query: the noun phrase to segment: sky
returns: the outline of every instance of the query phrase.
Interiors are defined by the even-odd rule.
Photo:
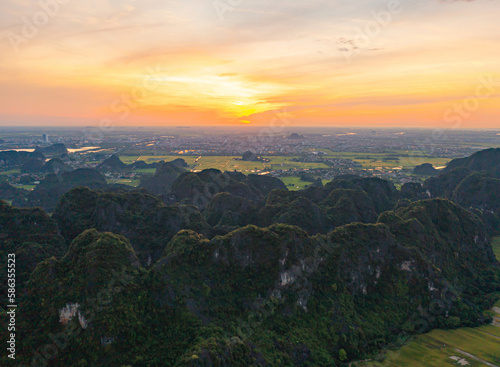
[[[136,0],[2,0],[0,16],[0,125],[80,126],[87,125],[146,126],[263,126],[275,124],[278,118],[293,126],[365,126],[465,128],[500,128],[500,1],[494,0],[286,0]]]

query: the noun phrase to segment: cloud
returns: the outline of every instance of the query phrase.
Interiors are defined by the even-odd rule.
[[[305,1],[293,0],[245,0],[231,8],[221,21],[211,1],[183,0],[150,0],[146,1],[90,0],[86,2],[70,2],[15,55],[5,35],[10,31],[20,31],[23,17],[29,17],[39,10],[38,2],[5,0],[0,15],[0,56],[0,81],[19,82],[10,98],[13,106],[31,105],[29,111],[18,109],[21,118],[60,116],[63,106],[72,106],[76,122],[78,116],[97,120],[113,100],[141,85],[149,67],[161,69],[161,89],[136,112],[158,122],[163,118],[167,121],[198,119],[205,121],[266,121],[268,111],[286,106],[301,118],[326,123],[328,116],[358,116],[372,112],[378,116],[407,107],[410,111],[417,106],[428,112],[437,105],[469,91],[478,74],[496,71],[500,54],[497,37],[500,31],[497,15],[500,11],[499,2],[422,0],[417,2],[402,0],[402,11],[392,17],[391,22],[367,44],[358,43],[356,31],[375,19],[373,14],[387,9],[387,0],[362,1],[318,0]],[[344,54],[359,50],[359,55],[346,64]],[[43,105],[35,101],[42,89],[54,91],[43,96]],[[0,113],[6,116],[12,112],[8,106],[0,106]],[[76,100],[72,88],[82,88]],[[448,7],[447,2],[463,3]]]

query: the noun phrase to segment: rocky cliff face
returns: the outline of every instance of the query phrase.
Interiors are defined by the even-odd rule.
[[[243,226],[244,226],[253,222],[256,210],[255,204],[249,200],[243,197],[230,194],[226,192],[215,194],[206,207],[204,213],[208,223],[212,226],[216,227],[221,226],[233,228]]]
[[[495,212],[500,215],[500,179],[493,177],[488,173],[475,173],[468,176],[463,180],[459,184],[455,189],[452,196],[452,200],[467,208],[473,207],[485,211]]]
[[[6,151],[2,151],[0,154],[0,167],[9,168],[20,167],[26,162],[32,159],[35,159],[41,162],[45,161],[45,156],[40,152],[34,151],[36,152],[28,152]]]
[[[276,190],[287,190],[285,184],[280,180],[271,176],[251,174],[247,176],[249,181],[258,189],[260,190],[263,196],[267,196],[271,191]]]
[[[76,188],[63,196],[54,212],[53,217],[58,223],[62,234],[70,242],[83,231],[87,229],[95,228],[101,231],[106,231],[120,234],[125,236],[130,240],[143,264],[147,266],[158,259],[166,244],[180,229],[193,229],[208,235],[208,227],[203,217],[195,208],[186,206],[167,206],[157,198],[151,195],[141,192],[114,193],[93,191],[86,188]]]
[[[26,190],[15,187],[9,184],[10,183],[2,182],[4,183],[0,183],[0,198],[2,198],[6,200],[18,201],[22,202],[24,198],[30,193]]]
[[[425,191],[423,185],[420,183],[414,182],[410,182],[402,185],[400,192],[401,199],[405,199],[413,201],[427,199],[430,197],[430,193],[429,193]]]
[[[29,345],[47,345],[46,331],[51,330],[52,339],[58,343],[53,346],[59,351],[59,357],[55,359],[48,358],[49,365],[72,365],[64,362],[63,354],[76,347],[80,349],[78,360],[89,358],[88,352],[96,347],[100,348],[102,339],[108,341],[119,335],[122,340],[138,321],[129,319],[126,313],[137,311],[137,317],[142,312],[134,308],[135,301],[130,302],[138,291],[138,285],[133,283],[142,271],[132,246],[124,237],[108,233],[100,233],[94,230],[84,232],[72,242],[66,255],[61,259],[51,258],[40,263],[33,273],[24,300],[18,304],[24,320],[20,321],[27,329],[19,329],[19,334],[25,342],[19,346],[19,353],[35,359],[33,350]],[[114,365],[111,361],[104,358],[101,365]],[[70,344],[71,348],[63,349]]]
[[[44,147],[36,147],[35,152],[39,152],[46,155],[63,155],[68,154],[68,151],[65,145],[66,144],[59,143]]]
[[[376,177],[368,178],[362,178],[354,176],[341,176],[324,186],[327,188],[360,189],[366,192],[372,201],[376,212],[379,213],[393,209],[399,198],[399,193],[393,183]]]
[[[187,171],[175,162],[167,162],[162,164],[157,168],[154,176],[145,180],[141,182],[140,187],[144,188],[153,194],[161,198],[165,201],[168,200],[169,195],[173,184],[180,175]]]
[[[41,207],[48,212],[52,212],[55,208],[58,201],[61,196],[73,188],[82,186],[95,189],[105,188],[107,184],[106,180],[103,175],[94,169],[81,168],[71,171],[64,171],[57,174],[48,174],[42,182],[31,191],[27,198],[26,207]]]
[[[271,192],[267,197],[265,205],[259,210],[255,224],[262,226],[268,226],[274,223],[283,223],[300,226],[311,234],[326,233],[339,226],[354,222],[372,223],[376,221],[377,215],[382,210],[392,209],[396,202],[398,191],[393,192],[389,186],[383,185],[381,189],[377,187],[378,182],[372,187],[370,182],[365,184],[365,180],[360,180],[362,185],[346,180],[335,180],[323,187],[312,187],[305,190],[293,192],[278,190]],[[364,190],[363,185],[368,191]]]
[[[58,174],[65,171],[71,171],[71,168],[66,165],[61,158],[53,158],[46,162],[42,169],[42,172],[47,173],[52,173],[57,175]]]
[[[420,165],[415,167],[413,170],[413,174],[420,175],[430,176],[434,176],[438,174],[439,172],[438,170],[434,168],[432,164],[426,163]]]
[[[491,233],[500,233],[500,203],[498,199],[498,194],[500,187],[500,149],[488,149],[476,153],[469,157],[452,160],[438,177],[427,180],[424,185],[424,189],[433,197],[444,197],[452,200],[467,208],[477,210],[477,212],[487,224]]]
[[[214,169],[208,169],[197,173],[184,173],[172,184],[172,195],[175,200],[192,204],[203,210],[211,199],[219,193],[226,192],[232,195],[243,197],[251,201],[255,202],[263,199],[263,192],[254,185],[246,175],[236,172],[224,172]]]
[[[76,316],[80,311],[87,326],[78,334],[78,353],[66,349],[51,365],[80,363],[82,359],[92,358],[94,366],[106,366],[112,355],[114,363],[155,364],[159,357],[168,365],[195,365],[219,362],[234,366],[263,365],[337,365],[341,349],[352,359],[363,358],[382,344],[390,342],[400,333],[409,334],[448,325],[449,319],[471,326],[481,322],[482,312],[492,301],[491,292],[500,290],[498,264],[493,256],[483,224],[479,218],[448,200],[436,199],[416,202],[382,214],[376,224],[356,223],[338,227],[333,232],[313,236],[296,226],[276,224],[266,228],[247,226],[211,239],[192,230],[182,230],[163,243],[163,253],[148,271],[141,268],[132,246],[124,237],[88,230],[73,240],[68,252],[62,260],[51,259],[41,263],[33,274],[23,312],[30,311],[25,330],[37,330],[33,337],[26,336],[25,346],[36,344],[38,336],[61,331],[60,312],[75,304],[79,305],[68,319],[68,325],[81,323]],[[147,195],[130,194],[111,195],[77,188],[65,196],[57,213],[69,210],[79,213],[78,207],[92,200],[93,211],[83,211],[85,217],[102,227],[110,225],[120,229],[118,223],[129,220],[127,228],[141,228],[148,223],[157,220],[151,228],[161,227],[163,206]],[[117,277],[123,282],[109,300],[94,316],[89,310],[95,297]],[[438,312],[431,308],[436,302],[443,306]],[[139,217],[145,214],[151,215],[147,222]],[[51,294],[50,300],[44,298],[42,292]],[[156,208],[148,214],[148,208]]]
[[[477,152],[468,157],[457,159],[452,160],[442,171],[443,174],[448,173],[457,168],[466,168],[476,172],[485,171],[492,173],[495,177],[500,177],[500,148],[491,148],[493,149],[488,149]]]
[[[165,173],[179,173],[165,188],[165,202],[145,191],[105,191],[75,187],[63,195],[51,218],[40,209],[17,209],[0,201],[0,248],[18,254],[31,277],[21,297],[19,363],[29,364],[51,336],[60,340],[70,329],[71,347],[59,349],[57,358],[48,358],[46,366],[189,366],[212,365],[247,366],[333,366],[340,365],[340,359],[361,360],[397,338],[439,327],[476,326],[484,321],[483,310],[490,308],[500,290],[500,270],[490,245],[485,212],[495,215],[497,179],[493,171],[475,172],[467,163],[425,183],[424,187],[408,186],[400,193],[386,180],[343,176],[324,186],[290,193],[271,180],[212,170],[197,173],[179,172],[167,164]],[[442,192],[456,202],[439,198],[418,200],[435,192]],[[81,183],[79,173],[64,177],[68,186]],[[60,187],[51,177],[42,187]],[[71,247],[66,248],[58,229]]]
[[[29,276],[39,262],[52,256],[62,256],[66,252],[67,247],[63,237],[59,234],[59,230],[55,221],[39,208],[27,209],[19,209],[11,206],[5,202],[0,200],[0,256],[7,260],[7,254],[13,253],[16,254],[16,281],[17,285],[16,289],[19,296],[24,291],[25,283],[29,278]],[[2,262],[0,293],[2,297],[6,297],[7,275],[7,261]]]
[[[129,166],[121,161],[116,155],[113,155],[103,161],[98,167],[99,170],[106,171],[117,171],[121,172],[125,171],[129,169]]]
[[[439,273],[446,278],[453,278],[456,282],[466,282],[477,277],[470,275],[475,273],[480,267],[486,264],[495,264],[496,260],[491,247],[486,229],[480,218],[450,201],[442,199],[419,201],[380,216],[379,222],[387,224],[400,243],[417,249],[437,268]],[[483,284],[487,288],[487,284]]]

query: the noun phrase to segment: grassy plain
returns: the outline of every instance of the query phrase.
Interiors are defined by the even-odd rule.
[[[20,169],[13,169],[11,170],[0,172],[0,175],[7,175],[18,174],[20,173]]]
[[[119,184],[131,186],[136,187],[138,187],[140,183],[140,180],[138,179],[108,179],[106,180],[108,184]]]
[[[304,189],[305,187],[310,185],[312,184],[311,182],[301,181],[299,177],[294,176],[291,176],[287,177],[280,177],[280,180],[284,182],[288,189],[292,191]],[[328,180],[323,180],[323,184],[327,184]]]
[[[214,168],[223,171],[238,171],[246,174],[264,172],[268,170],[275,170],[292,171],[292,176],[280,178],[290,190],[299,190],[310,184],[299,179],[298,174],[294,175],[293,170],[329,168],[323,162],[295,162],[291,159],[301,158],[297,156],[271,156],[265,157],[270,162],[255,162],[241,161],[237,156],[202,156],[180,155],[123,155],[119,158],[128,165],[140,160],[150,163],[162,161],[171,161],[178,158],[183,158],[194,172],[205,169]],[[438,158],[422,155],[415,155],[408,151],[395,151],[379,153],[334,152],[323,148],[324,158],[348,159],[360,164],[362,169],[379,169],[386,170],[411,169],[423,163],[430,163],[437,167],[443,167],[451,160],[446,158]],[[154,173],[155,169],[137,169],[135,173]]]
[[[35,185],[20,185],[22,186],[18,186],[16,187],[23,189],[32,191],[30,190],[32,190],[37,186]]]
[[[293,169],[303,169],[328,168],[324,163],[317,163],[292,162],[291,159],[296,157],[288,157],[276,156],[266,157],[271,161],[267,162],[254,162],[235,160],[241,157],[231,156],[204,156],[198,157],[194,156],[172,155],[152,155],[148,156],[144,155],[142,156],[119,156],[124,163],[129,164],[139,160],[143,160],[147,163],[152,163],[162,161],[171,161],[178,158],[183,158],[191,167],[195,171],[211,168],[215,168],[224,171],[240,171],[244,173],[261,172],[267,168],[272,169],[280,169],[284,170]]]
[[[286,156],[270,156],[265,158],[269,159],[269,162],[249,162],[237,160],[237,156],[204,156],[198,157],[194,156],[172,155],[123,155],[119,158],[125,163],[130,164],[138,160],[142,160],[148,163],[158,162],[162,160],[167,161],[171,161],[177,158],[182,158],[195,170],[200,170],[210,168],[215,168],[227,171],[231,171],[236,170],[248,173],[263,170],[267,168],[276,170],[328,168],[325,164],[320,162],[293,162],[292,159],[300,157]],[[451,160],[447,158],[439,158],[422,155],[413,155],[409,152],[369,153],[341,152],[335,152],[324,150],[324,158],[349,159],[360,164],[365,169],[375,168],[392,169],[398,168],[407,169],[411,169],[423,163],[430,163],[437,167],[443,167]]]

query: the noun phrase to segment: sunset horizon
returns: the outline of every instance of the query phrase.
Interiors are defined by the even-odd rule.
[[[85,5],[67,1],[46,0],[21,2],[8,1],[1,16],[0,67],[0,125],[40,126],[45,125],[61,126],[98,125],[104,121],[117,126],[267,126],[279,114],[286,113],[290,126],[308,126],[411,127],[464,129],[498,127],[500,95],[499,49],[495,34],[500,33],[500,26],[496,18],[500,5],[491,1],[449,1],[427,0],[418,4],[403,0],[373,1],[368,4],[317,1],[302,3],[297,1],[275,3],[238,1],[176,2],[91,2]]]

